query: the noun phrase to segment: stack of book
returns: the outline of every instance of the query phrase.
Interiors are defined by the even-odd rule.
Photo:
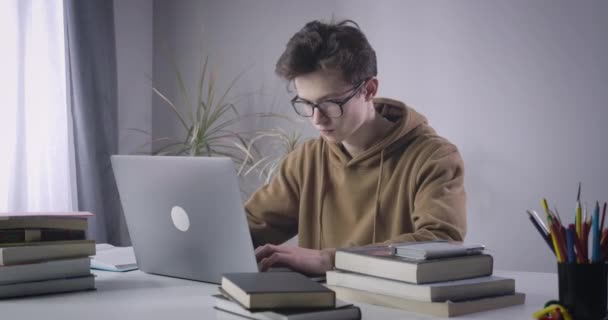
[[[86,239],[87,219],[93,214],[86,212],[52,213],[0,213],[0,298],[8,298],[24,296],[95,289],[94,277],[90,272],[90,256],[95,255],[95,241]]]
[[[245,318],[261,320],[282,320],[329,319],[356,320],[361,319],[361,313],[358,307],[336,300],[335,293],[322,285],[300,274],[292,272],[267,272],[265,273],[231,273],[223,275],[219,294],[214,296],[216,299],[215,308],[218,312],[218,319],[232,319]]]
[[[524,303],[525,294],[515,292],[515,279],[492,276],[493,268],[493,257],[480,250],[471,251],[465,247],[444,242],[438,244],[426,243],[412,244],[410,248],[394,246],[369,246],[337,250],[335,261],[336,270],[327,272],[327,286],[336,292],[338,298],[348,301],[355,301],[395,308],[442,317],[450,317],[505,307]],[[405,250],[421,248],[423,250]],[[433,256],[434,251],[440,254]]]

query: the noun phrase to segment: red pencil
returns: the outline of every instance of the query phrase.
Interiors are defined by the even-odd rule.
[[[561,262],[567,262],[567,252],[565,243],[565,239],[562,235],[562,231],[563,227],[558,223],[556,219],[552,219],[551,227],[554,235],[556,239],[557,245],[561,254],[563,261]]]
[[[585,222],[583,225],[583,234],[581,238],[581,240],[583,248],[583,254],[586,260],[588,259],[588,237],[590,228],[590,224],[586,221]]]
[[[601,216],[600,231],[600,235],[603,231],[605,218],[607,206],[607,202],[604,202],[603,209],[602,218]]]
[[[575,252],[577,263],[583,263],[582,249],[581,247],[580,240],[576,232],[576,228],[574,224],[570,224],[568,228],[572,230],[573,236],[573,244],[575,248]]]
[[[601,236],[601,240],[600,245],[601,251],[603,255],[602,259],[603,258],[604,259],[608,258],[608,253],[607,255],[608,247],[608,230],[604,230]]]
[[[549,215],[552,217],[552,224],[555,228],[555,232],[557,244],[559,248],[563,255],[564,262],[567,262],[567,251],[566,236],[566,232],[565,228],[562,224],[559,216],[556,211],[547,210]]]

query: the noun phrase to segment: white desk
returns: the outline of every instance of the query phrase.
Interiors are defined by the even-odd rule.
[[[210,296],[217,293],[216,285],[147,274],[137,271],[118,273],[95,271],[97,291],[80,292],[5,300],[0,300],[0,313],[2,319],[37,319],[62,320],[79,319],[96,320],[141,319],[183,320],[192,319],[202,320],[218,318],[213,307],[215,299]],[[557,274],[547,273],[517,272],[507,272],[495,271],[496,275],[516,278],[516,290],[526,293],[526,305],[517,306],[458,317],[462,320],[471,319],[531,319],[531,314],[542,306],[547,301],[557,297]],[[362,309],[363,319],[438,319],[438,318],[392,309],[359,303],[354,303]]]

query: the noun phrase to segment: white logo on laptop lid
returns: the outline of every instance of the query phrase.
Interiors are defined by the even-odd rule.
[[[178,206],[174,206],[171,211],[171,215],[172,221],[175,227],[179,230],[183,232],[187,231],[190,227],[190,223],[188,215],[184,209]]]

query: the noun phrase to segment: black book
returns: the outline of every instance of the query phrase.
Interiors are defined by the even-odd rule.
[[[359,308],[349,303],[336,300],[336,306],[331,309],[280,309],[260,311],[251,311],[244,308],[220,288],[219,289],[222,294],[212,295],[215,299],[215,309],[222,313],[218,318],[240,319],[244,318],[258,320],[305,320],[309,319],[313,320],[361,320],[361,312]],[[234,315],[232,318],[227,314]]]
[[[262,309],[301,308],[335,308],[335,293],[331,290],[299,273],[291,272],[263,272],[261,273],[228,273],[223,275],[221,283],[221,288],[236,301],[248,310]]]

